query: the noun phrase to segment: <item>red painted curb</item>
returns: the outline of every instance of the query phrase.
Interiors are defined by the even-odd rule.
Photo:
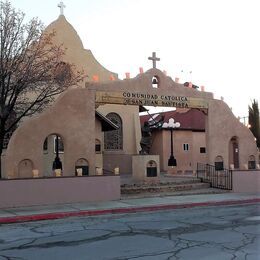
[[[64,218],[71,217],[88,216],[92,216],[110,214],[118,214],[131,213],[144,212],[175,209],[199,207],[212,206],[234,205],[241,204],[257,203],[260,202],[260,198],[252,198],[254,199],[236,200],[217,201],[211,202],[185,203],[183,204],[171,204],[163,205],[147,206],[124,208],[105,209],[101,210],[88,210],[78,211],[54,213],[39,214],[23,216],[4,217],[0,218],[0,224],[16,223],[23,222],[33,221],[48,220]]]

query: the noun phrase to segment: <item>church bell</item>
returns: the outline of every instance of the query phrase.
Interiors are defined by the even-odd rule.
[[[152,84],[158,84],[158,81],[156,77],[153,77],[152,82]]]

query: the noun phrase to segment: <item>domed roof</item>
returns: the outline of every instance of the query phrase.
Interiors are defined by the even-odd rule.
[[[59,43],[63,43],[65,47],[72,47],[78,49],[84,49],[83,44],[79,36],[76,31],[73,27],[66,19],[64,15],[60,15],[57,20],[53,22],[48,26],[47,27],[45,31],[51,33],[49,32],[55,31],[56,35],[55,36],[55,41],[56,39]]]

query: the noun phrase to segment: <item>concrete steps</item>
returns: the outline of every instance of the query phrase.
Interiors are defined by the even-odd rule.
[[[231,191],[226,190],[211,188],[207,188],[203,189],[198,189],[188,190],[169,192],[163,192],[153,193],[145,192],[137,194],[121,194],[121,198],[122,200],[126,199],[145,198],[157,197],[176,196],[194,195],[207,194],[215,194],[228,193]]]
[[[165,196],[180,196],[198,194],[214,194],[225,193],[229,191],[214,188],[210,188],[210,184],[206,183],[202,183],[199,178],[193,177],[173,177],[163,176],[158,183],[134,183],[130,178],[128,181],[122,180],[121,183],[121,199],[134,198],[156,197]]]
[[[185,182],[187,183],[178,183],[180,184],[172,183],[167,183],[149,184],[137,185],[139,184],[129,185],[122,185],[121,188],[121,194],[137,194],[146,192],[151,193],[167,192],[182,191],[186,190],[203,189],[209,188],[211,186],[207,183],[195,182],[189,182],[191,183]]]

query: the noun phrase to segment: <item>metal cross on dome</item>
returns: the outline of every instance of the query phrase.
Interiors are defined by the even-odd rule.
[[[61,1],[58,5],[58,6],[60,9],[60,15],[64,15],[64,8],[66,7],[64,3]]]
[[[160,61],[160,58],[156,57],[156,52],[152,52],[152,57],[148,57],[149,60],[152,60],[153,64],[153,68],[156,68],[156,61]]]

